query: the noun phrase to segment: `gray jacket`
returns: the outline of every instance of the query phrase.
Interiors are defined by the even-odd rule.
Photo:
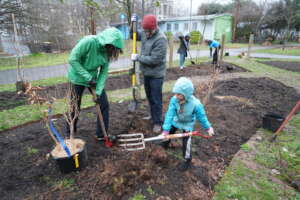
[[[161,78],[165,76],[166,72],[166,64],[167,44],[167,40],[165,35],[158,28],[155,34],[150,38],[148,39],[143,31],[139,31],[137,34],[137,40],[141,41],[142,45],[141,46],[141,52],[137,59],[140,63],[140,69],[144,76],[147,76],[155,78]]]

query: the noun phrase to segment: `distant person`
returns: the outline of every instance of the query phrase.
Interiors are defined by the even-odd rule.
[[[187,56],[188,51],[187,53],[188,49],[189,51],[189,36],[185,36],[185,38],[183,35],[179,35],[179,38],[178,36],[180,43],[179,47],[177,51],[177,52],[179,55],[179,59],[180,69],[183,69],[184,67],[185,59]]]
[[[162,88],[164,79],[166,72],[166,63],[167,45],[167,41],[166,37],[163,32],[160,31],[157,24],[157,18],[153,15],[145,15],[143,19],[142,24],[143,31],[137,31],[137,40],[141,42],[141,51],[140,55],[136,54],[131,54],[131,60],[140,62],[140,67],[141,71],[144,76],[144,85],[146,96],[150,106],[151,118],[153,122],[153,133],[161,133],[162,117]],[[132,16],[132,21],[137,21],[136,16]],[[131,34],[132,32],[132,26],[131,28]]]
[[[209,46],[210,50],[210,58],[212,55],[212,51],[214,47],[215,50],[213,55],[213,59],[212,64],[218,64],[218,53],[221,47],[220,43],[214,40],[205,40],[205,43]]]
[[[189,132],[194,131],[194,126],[197,119],[203,128],[207,131],[210,136],[214,135],[214,131],[210,123],[207,118],[204,107],[198,99],[193,95],[194,91],[194,87],[192,82],[189,78],[181,77],[176,82],[174,86],[172,91],[174,94],[170,101],[163,126],[163,135],[174,134],[179,129],[184,131],[182,132]],[[182,138],[182,149],[184,161],[180,166],[180,170],[185,171],[190,167],[192,158],[191,154],[192,150],[191,136]],[[164,148],[168,148],[170,141],[169,140],[162,143]]]
[[[71,83],[71,99],[74,103],[73,111],[76,109],[80,110],[81,100],[85,88],[95,88],[97,98],[95,103],[99,103],[103,118],[106,130],[108,130],[109,120],[109,104],[106,93],[104,88],[106,80],[108,76],[109,66],[110,61],[118,59],[120,53],[121,53],[124,46],[124,42],[122,34],[117,28],[109,28],[96,35],[91,35],[83,37],[72,50],[69,59],[70,66],[68,72],[68,78]],[[99,141],[103,141],[103,135],[99,119],[97,119],[96,137]],[[76,133],[78,117],[77,117],[73,128]],[[67,132],[71,131],[69,126],[67,123]],[[71,116],[74,117],[74,111]]]

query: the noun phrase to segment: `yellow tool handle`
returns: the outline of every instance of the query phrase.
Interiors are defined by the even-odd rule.
[[[137,34],[135,31],[133,34],[133,54],[136,54],[137,53],[136,49],[136,45],[137,41],[136,43]]]
[[[135,86],[136,84],[136,75],[134,73],[132,76],[132,86]]]
[[[74,155],[75,164],[75,168],[79,168],[79,158],[78,160],[79,154],[78,153]]]

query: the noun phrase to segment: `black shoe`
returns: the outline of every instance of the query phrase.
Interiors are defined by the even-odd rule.
[[[188,170],[191,166],[191,161],[183,161],[185,162],[180,163],[178,167],[180,171],[184,172],[184,171]]]

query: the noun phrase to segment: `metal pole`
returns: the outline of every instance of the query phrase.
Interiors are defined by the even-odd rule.
[[[142,0],[142,18],[143,20],[145,9],[145,7],[144,0]]]
[[[192,12],[192,0],[190,0],[190,21],[189,30],[189,34],[191,31],[191,26],[192,22],[191,24]]]
[[[222,38],[221,45],[222,43],[221,47],[220,60],[221,61],[223,61],[223,56],[225,41],[225,34],[222,34]]]
[[[251,34],[249,40],[248,49],[247,58],[250,58],[251,46],[252,48],[254,38],[254,34]]]
[[[169,50],[170,48],[169,55],[169,67],[170,69],[173,65],[173,49],[174,45],[173,44],[173,35],[171,35],[169,41]]]
[[[91,33],[92,35],[96,35],[95,23],[94,16],[94,8],[90,7],[90,19],[91,29]]]

